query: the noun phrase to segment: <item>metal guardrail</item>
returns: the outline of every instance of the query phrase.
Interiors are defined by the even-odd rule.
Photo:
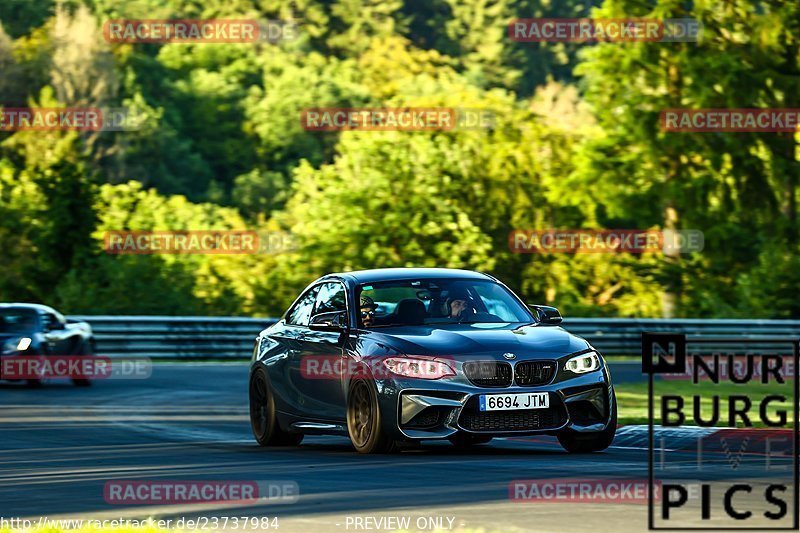
[[[800,338],[800,320],[732,319],[625,319],[603,318],[573,318],[564,320],[563,325],[565,329],[586,339],[604,355],[641,355],[641,333],[645,331],[680,333],[693,337],[708,337],[730,339],[757,339],[763,337]],[[689,343],[688,349],[693,352],[704,353],[731,350],[730,344],[720,342],[699,347]],[[758,352],[776,352],[775,345],[748,344],[747,351]],[[787,353],[791,354],[791,345],[787,345]]]
[[[213,317],[131,316],[71,316],[68,318],[88,322],[91,326],[95,337],[97,354],[108,356],[139,356],[157,359],[218,359],[249,358],[252,353],[255,338],[261,330],[276,322],[275,318]]]
[[[70,318],[89,322],[95,334],[97,354],[111,356],[144,356],[156,359],[174,358],[179,359],[243,359],[251,356],[254,339],[261,330],[275,322],[275,318],[183,317],[153,316],[71,316]],[[586,339],[605,355],[640,355],[641,332],[675,332],[697,337],[728,337],[757,338],[763,336],[800,337],[800,320],[683,319],[625,319],[603,318],[566,318],[562,324],[565,329]]]

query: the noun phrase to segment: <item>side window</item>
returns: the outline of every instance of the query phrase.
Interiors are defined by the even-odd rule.
[[[292,309],[287,313],[286,320],[287,324],[305,326],[307,326],[311,317],[319,287],[315,286],[308,291],[300,298]]]
[[[346,311],[346,294],[344,286],[340,283],[336,282],[322,284],[318,295],[315,309],[313,314],[316,315],[322,313],[337,311]]]
[[[43,318],[42,322],[45,331],[52,330],[56,330],[63,329],[64,325],[59,320],[57,316],[51,313],[46,313],[41,317]]]

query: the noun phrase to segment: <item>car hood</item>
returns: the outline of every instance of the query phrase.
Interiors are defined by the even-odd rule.
[[[515,324],[466,324],[411,326],[372,329],[367,335],[376,342],[392,348],[406,355],[437,355],[470,358],[477,356],[503,360],[503,353],[514,353],[517,360],[555,358],[584,350],[591,347],[587,341],[559,327],[517,323]]]
[[[16,340],[25,337],[31,337],[32,335],[31,333],[19,332],[14,333],[4,332],[0,332],[0,343],[4,343],[11,340]]]

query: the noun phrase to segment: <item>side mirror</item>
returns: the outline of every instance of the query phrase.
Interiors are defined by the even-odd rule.
[[[347,329],[346,311],[334,311],[332,312],[321,313],[312,317],[309,324],[309,328],[313,330],[324,331],[343,331]]]
[[[549,325],[556,325],[562,322],[563,318],[558,309],[550,306],[536,305],[528,305],[534,313],[539,323]]]

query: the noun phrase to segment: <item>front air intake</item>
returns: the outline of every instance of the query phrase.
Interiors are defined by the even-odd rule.
[[[512,368],[510,364],[505,362],[487,361],[472,361],[464,364],[464,372],[468,379],[476,386],[489,388],[510,386],[512,382]]]
[[[549,384],[555,376],[557,365],[556,361],[525,361],[517,363],[515,370],[515,380],[517,385],[522,386],[536,386]]]

